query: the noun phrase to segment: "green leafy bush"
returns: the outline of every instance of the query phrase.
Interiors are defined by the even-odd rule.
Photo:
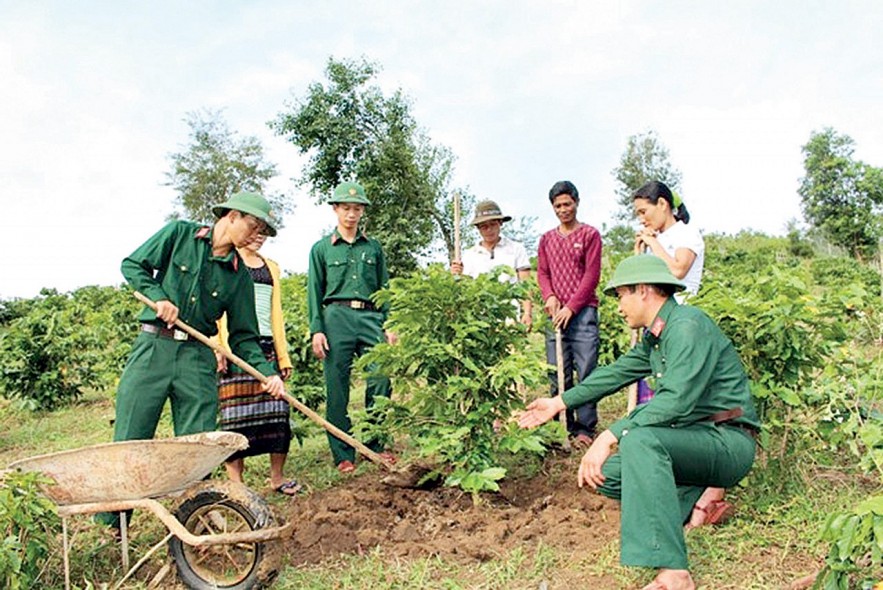
[[[379,403],[376,410],[374,431],[394,435],[407,435],[420,456],[439,462],[447,474],[446,484],[472,492],[498,489],[497,481],[506,475],[498,459],[500,452],[544,452],[543,434],[521,430],[507,421],[514,410],[523,408],[524,402],[518,389],[545,386],[547,370],[539,338],[529,339],[523,326],[517,323],[515,301],[525,299],[527,285],[500,282],[495,274],[475,278],[455,277],[439,265],[406,277],[394,279],[389,289],[379,292],[376,297],[379,303],[390,303],[392,309],[387,327],[400,337],[396,345],[378,344],[360,360],[359,367],[388,375],[393,379],[394,395],[392,400]]]
[[[825,590],[849,590],[859,588],[871,589],[878,582],[883,581],[883,495],[877,495],[864,501],[852,511],[836,513],[829,516],[822,530],[822,538],[832,544],[823,568],[816,580],[814,587]]]
[[[307,278],[305,274],[295,274],[281,279],[283,313],[288,349],[292,364],[292,373],[286,384],[287,390],[297,399],[312,409],[316,409],[325,401],[323,376],[321,361],[317,360],[312,352],[307,305],[306,284]],[[292,416],[292,433],[299,441],[307,435],[312,423],[293,411]]]
[[[810,268],[816,284],[824,286],[841,287],[847,285],[859,285],[866,291],[879,294],[881,286],[881,280],[880,273],[874,268],[849,257],[820,257],[812,260]]]
[[[29,313],[13,320],[0,333],[0,391],[6,398],[21,399],[31,409],[50,410],[73,401],[79,397],[84,387],[91,385],[95,374],[93,367],[97,340],[89,326],[87,308],[54,291],[47,291],[34,301]]]
[[[699,295],[691,299],[691,303],[703,309],[717,321],[723,331],[733,340],[754,386],[753,392],[763,408],[771,397],[794,407],[801,402],[801,398],[817,368],[823,366],[833,347],[845,338],[841,316],[822,312],[822,300],[809,294],[810,289],[799,270],[771,267],[765,272],[756,272],[742,279],[738,286],[708,280]]]
[[[90,384],[95,389],[115,389],[139,328],[137,316],[142,306],[134,297],[130,286],[109,287],[88,286],[72,291],[70,300],[71,304],[84,310],[84,324],[79,328],[86,332],[90,346],[91,366],[94,376]]]
[[[53,540],[60,529],[58,516],[54,504],[39,492],[39,485],[51,482],[39,473],[22,473],[10,472],[0,479],[0,580],[4,580],[2,588],[6,590],[26,590],[37,586],[45,563],[52,549]]]

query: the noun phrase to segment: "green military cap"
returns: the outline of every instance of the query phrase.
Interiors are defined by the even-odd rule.
[[[687,286],[672,274],[664,261],[657,256],[646,254],[638,254],[625,259],[616,267],[612,277],[603,291],[608,295],[614,294],[616,287],[629,286],[640,284],[661,285],[673,285],[676,291],[684,290]]]
[[[266,235],[273,237],[277,234],[271,215],[269,202],[262,196],[256,193],[242,191],[233,195],[225,202],[213,207],[212,211],[216,217],[220,218],[230,210],[234,210],[251,215],[262,221],[266,224]]]
[[[328,202],[332,204],[337,203],[353,203],[366,205],[370,205],[370,201],[367,199],[364,188],[359,184],[355,182],[343,182],[336,187],[332,196]]]

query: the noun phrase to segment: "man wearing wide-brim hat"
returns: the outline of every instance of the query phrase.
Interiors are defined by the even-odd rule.
[[[621,502],[621,564],[659,569],[656,578],[645,589],[691,589],[696,587],[689,571],[683,528],[706,486],[731,488],[747,474],[753,462],[760,423],[752,401],[747,378],[732,343],[703,311],[688,305],[679,305],[672,295],[685,288],[659,257],[637,254],[620,262],[604,292],[619,298],[619,311],[631,329],[646,329],[641,342],[610,365],[596,369],[588,378],[558,397],[538,399],[530,404],[519,419],[520,426],[530,428],[548,421],[566,407],[599,400],[642,378],[652,381],[656,396],[601,432],[582,459],[577,476],[580,487],[585,484]]]
[[[337,186],[328,202],[332,205],[338,222],[335,230],[315,243],[310,252],[307,291],[312,349],[316,357],[322,360],[326,389],[326,420],[350,434],[352,425],[348,410],[351,371],[354,359],[379,342],[395,343],[395,335],[382,329],[388,314],[388,306],[376,307],[371,297],[375,292],[388,286],[389,279],[384,253],[378,241],[365,235],[359,228],[360,221],[370,203],[362,186],[355,182],[343,182]],[[339,472],[345,474],[355,471],[355,449],[329,433],[328,438],[333,460]],[[387,377],[372,375],[366,379],[365,408],[370,410],[376,398],[390,396],[390,381]],[[366,445],[389,461],[395,460],[380,440],[368,440]]]
[[[116,399],[114,441],[153,438],[166,399],[170,400],[175,436],[215,430],[218,408],[216,361],[213,351],[173,325],[178,318],[209,337],[217,333],[217,320],[226,312],[229,331],[229,345],[233,352],[254,366],[269,379],[263,389],[278,398],[284,391],[282,380],[260,349],[253,283],[235,248],[244,247],[261,234],[275,235],[268,202],[259,194],[240,191],[212,209],[217,219],[212,227],[179,219],[169,223],[122,261],[121,271],[130,285],[157,304],[156,312],[145,306],[139,316],[141,326],[119,384]],[[118,527],[117,515],[104,515],[99,520]]]
[[[458,275],[464,274],[474,278],[481,274],[489,272],[501,266],[512,268],[517,276],[501,275],[501,279],[513,282],[517,280],[529,280],[531,275],[531,264],[525,248],[522,244],[501,235],[502,224],[511,220],[512,216],[504,215],[495,201],[485,200],[477,203],[474,217],[470,224],[477,228],[481,237],[480,242],[462,252],[462,260],[454,260],[451,264],[451,273]],[[527,298],[521,304],[520,321],[527,326],[532,326],[532,302]]]

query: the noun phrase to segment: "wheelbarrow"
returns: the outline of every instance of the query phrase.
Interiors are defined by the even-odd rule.
[[[123,567],[128,571],[117,588],[157,549],[167,541],[180,579],[187,587],[198,590],[220,588],[243,590],[264,587],[274,579],[278,571],[281,555],[276,541],[291,534],[294,523],[278,526],[266,501],[244,485],[228,481],[203,481],[207,475],[233,453],[248,446],[246,437],[233,432],[209,432],[173,438],[107,443],[19,460],[9,465],[10,469],[41,472],[54,481],[43,488],[44,493],[57,504],[63,527],[63,552],[66,590],[70,588],[69,549],[67,519],[70,515],[121,511],[121,538]],[[142,508],[156,515],[171,532],[129,571],[126,511]],[[173,514],[155,498],[179,495]]]

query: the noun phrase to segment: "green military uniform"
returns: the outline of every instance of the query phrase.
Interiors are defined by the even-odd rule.
[[[275,370],[266,360],[259,347],[252,281],[234,248],[224,258],[212,255],[212,228],[186,221],[172,221],[122,261],[122,274],[132,287],[154,301],[167,300],[179,307],[179,319],[208,336],[217,334],[216,322],[226,311],[230,322],[230,346],[233,351],[266,375],[275,375]],[[194,339],[175,340],[175,334],[158,332],[166,326],[149,307],[145,307],[138,319],[153,332],[142,331],[137,337],[119,384],[116,402],[115,441],[152,438],[166,399],[170,398],[175,434],[180,435],[215,430],[218,409],[216,363],[212,350]],[[183,338],[187,335],[179,331],[178,338]]]
[[[732,344],[709,317],[696,307],[678,305],[672,296],[664,303],[640,344],[608,366],[596,369],[587,379],[562,395],[567,408],[598,400],[644,377],[657,392],[651,400],[608,427],[618,440],[618,452],[610,457],[601,468],[606,480],[598,491],[621,501],[621,563],[626,565],[687,570],[687,555],[682,528],[705,487],[732,487],[746,475],[754,460],[756,434],[760,426],[742,364]]]
[[[379,241],[359,233],[353,243],[346,242],[336,228],[332,234],[320,240],[311,248],[308,279],[308,306],[311,334],[324,333],[329,347],[323,362],[326,391],[326,420],[350,434],[352,424],[347,410],[350,396],[350,379],[353,360],[369,348],[384,340],[383,325],[387,317],[388,310],[375,308],[371,300],[372,293],[388,286],[389,277],[385,260]],[[366,380],[365,408],[370,410],[377,396],[389,397],[390,383],[388,377],[372,376]],[[343,183],[329,202],[349,202],[367,204],[362,189],[353,183]],[[335,464],[356,459],[353,447],[329,434],[328,439]],[[341,187],[357,186],[359,192],[352,197],[339,195]],[[366,445],[376,451],[383,450],[377,441],[368,441]]]
[[[259,346],[252,280],[234,247],[225,257],[214,256],[212,250],[213,228],[186,221],[174,221],[169,223],[122,261],[121,272],[132,287],[154,301],[168,300],[179,308],[179,319],[209,337],[217,333],[216,321],[226,312],[228,317],[231,349],[267,376],[276,374],[275,368],[267,361]],[[170,399],[175,436],[215,430],[218,410],[216,359],[211,349],[178,330],[169,330],[152,309],[145,307],[139,316],[143,328],[136,339],[119,384],[116,397],[114,441],[149,439],[153,437],[166,399]],[[261,196],[251,193],[238,193],[212,210],[219,217],[232,208],[253,216],[267,223],[267,234],[276,235],[269,223],[269,205]],[[117,513],[99,513],[95,519],[110,526],[120,526]]]

